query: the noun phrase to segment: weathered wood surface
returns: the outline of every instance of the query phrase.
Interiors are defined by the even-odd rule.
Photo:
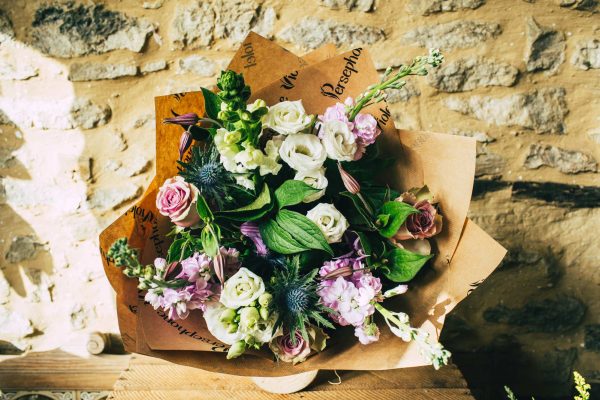
[[[84,358],[58,350],[46,352],[36,352],[21,356],[0,356],[0,390],[7,392],[42,390],[77,390],[100,391],[111,390],[123,370],[127,368],[130,356],[122,355],[105,355],[91,356]]]
[[[191,399],[231,400],[236,399],[302,399],[306,400],[319,399],[358,399],[362,400],[371,399],[473,399],[461,372],[454,366],[449,366],[437,371],[430,367],[422,367],[398,370],[365,372],[357,371],[338,371],[342,384],[331,384],[340,381],[333,371],[320,371],[315,382],[302,392],[285,396],[266,393],[254,385],[250,378],[213,373],[169,363],[165,361],[138,355],[133,355],[128,370],[125,370],[114,386],[114,390],[109,398],[114,400]]]

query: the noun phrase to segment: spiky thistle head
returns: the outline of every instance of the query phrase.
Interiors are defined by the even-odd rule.
[[[179,173],[187,182],[195,185],[206,199],[210,202],[215,204],[220,208],[222,208],[224,200],[229,197],[228,190],[234,182],[232,175],[227,172],[219,160],[219,154],[213,146],[209,146],[204,148],[197,146],[192,148],[190,160],[186,162],[179,162],[181,169]]]
[[[317,283],[315,279],[318,269],[313,270],[304,275],[300,274],[299,258],[295,257],[276,269],[270,282],[270,292],[273,296],[272,308],[280,315],[275,327],[284,326],[291,332],[290,337],[294,340],[296,330],[300,332],[303,337],[308,340],[306,325],[313,324],[330,328],[335,327],[321,315],[330,311],[320,304],[317,292]]]

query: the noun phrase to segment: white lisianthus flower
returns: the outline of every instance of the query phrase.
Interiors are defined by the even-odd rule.
[[[220,302],[227,307],[235,309],[249,305],[260,297],[265,291],[265,287],[263,279],[246,268],[243,267],[225,282],[222,291],[220,298]]]
[[[238,185],[246,188],[250,190],[254,190],[255,188],[255,182],[251,179],[250,178],[250,174],[237,174],[233,176],[235,180]]]
[[[232,331],[230,322],[222,319],[221,317],[223,313],[228,308],[219,302],[211,302],[206,304],[206,309],[203,314],[205,320],[209,331],[216,339],[226,344],[231,345],[244,338],[244,333],[236,329]]]
[[[240,164],[247,170],[252,170],[256,168],[261,165],[263,161],[264,155],[262,151],[252,146],[249,145],[235,155],[234,160],[236,163]]]
[[[347,123],[336,120],[331,120],[322,124],[322,127],[319,134],[328,157],[338,161],[353,161],[358,148],[355,135],[349,128]]]
[[[308,115],[306,113],[300,99],[296,101],[284,101],[269,107],[268,113],[265,116],[263,122],[265,126],[281,134],[286,135],[296,134],[305,130],[309,127],[312,122],[312,118]]]
[[[297,134],[286,137],[279,150],[280,157],[292,168],[298,171],[306,171],[317,170],[321,167],[327,156],[327,154],[319,138],[314,135],[308,134]]]
[[[252,113],[253,112],[259,109],[259,108],[266,107],[266,103],[264,100],[260,99],[256,99],[253,103],[247,105],[247,111]]]
[[[272,139],[266,142],[264,153],[265,151],[265,155],[261,164],[259,172],[261,176],[269,174],[276,175],[278,174],[282,166],[279,162],[279,149],[282,142],[279,140]]]
[[[340,242],[344,233],[349,226],[347,219],[339,212],[333,204],[324,203],[320,203],[307,212],[307,218],[315,223],[323,233],[329,244],[330,243],[335,243]]]
[[[316,189],[321,189],[320,191],[310,195],[305,198],[302,202],[309,203],[319,199],[325,194],[325,190],[328,184],[328,181],[325,175],[325,168],[320,168],[320,169],[309,171],[299,171],[294,175],[294,180],[302,181],[308,185]]]

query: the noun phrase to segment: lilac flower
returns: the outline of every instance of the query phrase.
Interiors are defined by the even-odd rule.
[[[355,328],[355,335],[359,340],[361,344],[366,345],[375,342],[379,340],[380,331],[376,324],[372,323],[364,324]]]
[[[157,289],[158,288],[150,288],[147,292],[144,298],[144,300],[150,304],[155,310],[164,306],[163,305],[164,300],[162,296]]]
[[[211,301],[215,294],[210,283],[203,279],[198,279],[193,285],[189,285],[179,289],[166,288],[163,292],[163,302],[162,306],[167,313],[170,319],[184,319],[188,317],[191,310],[198,309],[205,310],[207,302]]]
[[[243,223],[240,227],[240,231],[243,235],[248,237],[254,244],[256,249],[256,253],[261,256],[267,256],[268,250],[262,238],[257,223],[248,221]]]
[[[165,288],[163,294],[163,307],[166,312],[167,311],[169,319],[185,319],[189,314],[188,302],[191,300],[192,295],[185,289],[181,290],[177,290],[169,288]]]
[[[354,120],[354,133],[357,138],[359,145],[365,147],[374,143],[376,139],[381,132],[377,125],[377,120],[370,114],[359,113]]]
[[[194,253],[194,255],[182,261],[181,262],[182,271],[175,277],[178,279],[184,279],[190,282],[196,282],[200,277],[207,280],[210,278],[211,262],[211,258],[204,253]]]
[[[352,130],[353,126],[353,123],[349,121],[346,111],[346,106],[341,103],[336,103],[335,105],[328,107],[325,111],[323,115],[318,115],[318,119],[321,123],[325,123],[331,121],[338,121],[346,123],[348,126],[348,128]]]

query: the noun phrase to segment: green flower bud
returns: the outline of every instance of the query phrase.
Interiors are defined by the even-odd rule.
[[[263,320],[267,320],[269,317],[269,312],[268,308],[262,307],[260,309],[260,315]]]
[[[244,337],[244,342],[245,342],[247,346],[253,347],[257,344],[256,339],[254,336],[250,335],[246,335],[245,339]]]
[[[236,358],[243,354],[245,352],[246,348],[246,344],[242,339],[241,341],[235,342],[230,348],[227,354],[227,359],[231,359]]]
[[[144,268],[144,278],[147,280],[151,280],[155,273],[155,271],[152,265],[149,265]]]
[[[256,325],[259,321],[260,317],[259,311],[254,307],[245,307],[240,310],[240,324],[244,329],[253,330]]]
[[[238,325],[235,323],[230,323],[232,324],[228,325],[227,332],[228,333],[232,334],[237,332],[238,328]]]
[[[227,308],[221,314],[219,320],[224,323],[226,322],[229,323],[233,322],[237,314],[235,310]]]
[[[273,296],[269,293],[263,293],[258,299],[259,304],[263,307],[268,307],[270,304],[273,298]]]

